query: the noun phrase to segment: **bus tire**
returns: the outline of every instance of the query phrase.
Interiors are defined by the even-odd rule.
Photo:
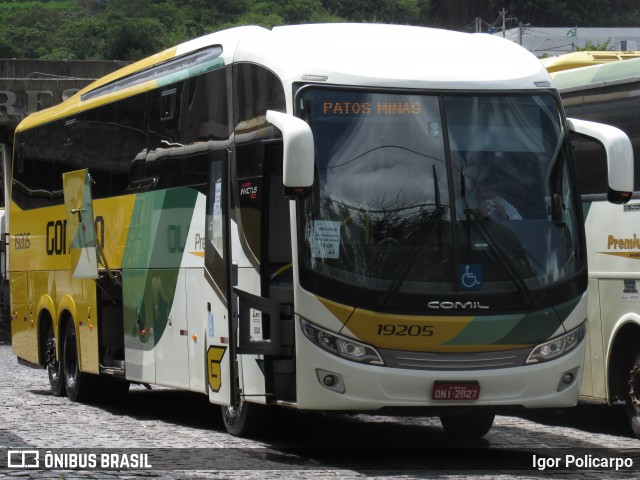
[[[227,432],[234,436],[245,437],[256,435],[261,433],[264,429],[266,421],[266,407],[258,404],[246,402],[241,400],[238,406],[221,406],[222,417],[223,423]]]
[[[627,414],[632,431],[637,438],[640,438],[640,352],[635,356],[628,373],[628,394],[625,399]]]
[[[489,411],[475,410],[466,413],[442,416],[440,418],[441,423],[446,433],[457,438],[478,439],[484,437],[490,430],[493,424],[495,418],[495,414]]]
[[[91,380],[86,373],[80,371],[78,350],[77,347],[77,338],[73,321],[71,318],[66,325],[64,337],[63,354],[63,362],[64,382],[68,398],[72,401],[77,402],[82,402],[88,399],[90,391],[90,387],[88,384]]]
[[[65,384],[62,358],[61,354],[59,360],[56,355],[57,351],[56,343],[55,330],[53,324],[49,322],[45,348],[45,363],[48,374],[50,388],[52,395],[60,397],[65,395]]]

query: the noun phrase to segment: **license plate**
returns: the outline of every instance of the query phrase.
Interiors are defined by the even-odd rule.
[[[479,398],[480,388],[479,382],[475,381],[458,382],[440,381],[436,381],[433,386],[432,395],[432,400],[461,401],[476,400]]]

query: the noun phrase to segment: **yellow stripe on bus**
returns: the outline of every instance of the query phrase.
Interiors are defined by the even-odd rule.
[[[127,66],[94,82],[81,90],[68,100],[62,103],[47,109],[31,114],[18,125],[16,132],[29,129],[44,123],[70,116],[82,111],[102,105],[146,91],[152,90],[157,87],[157,81],[153,80],[141,83],[129,88],[119,89],[117,91],[84,101],[80,98],[83,94],[127,76],[157,64],[175,57],[177,47],[173,47],[157,54]]]

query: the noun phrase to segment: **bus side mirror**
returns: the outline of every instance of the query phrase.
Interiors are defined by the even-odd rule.
[[[631,198],[634,188],[634,161],[632,145],[627,135],[621,130],[615,127],[595,122],[569,118],[567,120],[570,130],[576,133],[590,138],[598,142],[604,147],[607,157],[608,179],[609,188],[608,201],[617,204],[626,204]]]
[[[282,132],[283,140],[283,177],[284,193],[287,198],[300,198],[309,194],[314,180],[314,142],[313,135],[309,126],[306,122],[294,116],[270,110],[266,114],[266,120]]]

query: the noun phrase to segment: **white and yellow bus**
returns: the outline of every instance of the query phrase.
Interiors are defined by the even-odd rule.
[[[640,297],[637,290],[640,285],[640,196],[638,192],[640,169],[635,169],[635,191],[628,205],[613,205],[605,201],[607,165],[601,146],[583,138],[576,138],[574,142],[577,154],[581,159],[577,170],[585,215],[589,270],[589,324],[586,360],[580,398],[585,401],[612,404],[625,402],[633,433],[640,438]],[[640,154],[640,129],[638,113],[640,109],[640,58],[614,62],[600,62],[597,58],[583,68],[568,68],[553,74],[554,83],[560,91],[567,114],[582,119],[605,122],[623,130],[630,138],[637,159]],[[562,55],[554,60],[554,64],[561,66],[566,59]]]
[[[260,425],[274,406],[309,410],[440,415],[445,431],[473,438],[488,433],[498,407],[561,407],[576,405],[585,350],[587,269],[582,209],[576,186],[569,131],[597,138],[610,155],[609,199],[623,203],[630,197],[633,163],[628,137],[613,127],[564,118],[560,99],[540,61],[519,46],[499,38],[408,26],[335,24],[264,28],[244,26],[195,39],[129,66],[90,85],[66,102],[26,118],[16,130],[10,211],[10,252],[13,350],[22,363],[47,367],[52,392],[80,402],[95,392],[125,392],[129,383],[154,384],[201,392],[221,408],[228,431],[244,436]]]

